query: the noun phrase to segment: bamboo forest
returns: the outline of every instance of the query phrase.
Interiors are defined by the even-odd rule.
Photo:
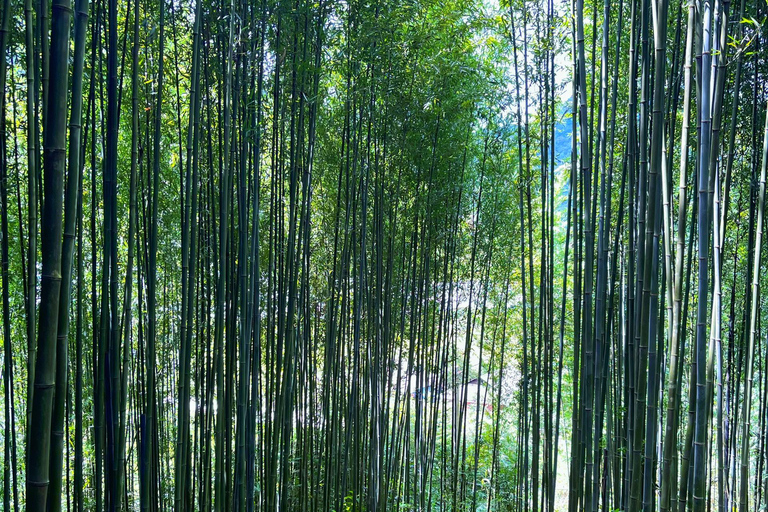
[[[768,162],[768,0],[0,0],[0,347],[1,511],[60,512],[567,512],[764,512],[768,510],[768,292],[768,258],[763,258]]]

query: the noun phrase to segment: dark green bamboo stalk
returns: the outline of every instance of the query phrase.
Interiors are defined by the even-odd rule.
[[[64,212],[64,236],[62,252],[62,280],[59,304],[57,341],[55,402],[53,410],[50,470],[51,485],[48,498],[48,511],[57,512],[61,510],[62,461],[64,442],[64,426],[65,400],[68,387],[68,374],[69,370],[67,349],[69,341],[70,307],[71,299],[74,249],[75,243],[77,214],[82,173],[81,157],[82,151],[81,144],[83,71],[88,17],[88,0],[79,0],[76,5],[75,28],[75,45],[73,67],[72,99],[70,117],[70,132],[68,154],[68,166]]]
[[[29,437],[32,409],[31,405],[34,391],[35,367],[37,344],[35,337],[35,328],[37,321],[37,278],[38,192],[37,178],[39,166],[39,139],[36,102],[37,96],[37,85],[35,78],[37,63],[37,54],[35,50],[34,33],[34,25],[32,0],[25,0],[25,33],[27,92],[26,105],[27,109],[27,151],[28,225],[29,241],[27,256],[27,287],[25,291],[27,339],[27,388],[28,392],[26,421],[27,429],[27,441]]]
[[[56,370],[56,345],[58,312],[62,274],[62,209],[66,152],[67,87],[60,87],[49,99],[49,113],[45,119],[44,204],[42,227],[42,261],[41,298],[38,353],[35,362],[35,391],[32,395],[32,412],[29,437],[33,441],[28,448],[27,510],[43,511],[46,506],[50,478],[51,418],[53,407]],[[55,0],[52,5],[52,19],[50,76],[56,84],[67,84],[69,72],[69,41],[71,13],[69,0]]]

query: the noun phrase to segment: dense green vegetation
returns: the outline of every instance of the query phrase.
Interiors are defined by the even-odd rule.
[[[768,508],[768,351],[762,253],[768,154],[766,1],[521,0],[293,0],[0,0],[0,238],[3,348],[0,427],[3,468],[2,511],[277,511],[408,510],[704,512],[759,511]]]

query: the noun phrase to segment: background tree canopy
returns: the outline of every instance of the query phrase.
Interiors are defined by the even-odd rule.
[[[0,238],[3,348],[0,427],[3,510],[66,511],[530,511],[757,512],[768,508],[768,357],[762,250],[768,153],[766,1],[762,0],[534,0],[0,0]]]

